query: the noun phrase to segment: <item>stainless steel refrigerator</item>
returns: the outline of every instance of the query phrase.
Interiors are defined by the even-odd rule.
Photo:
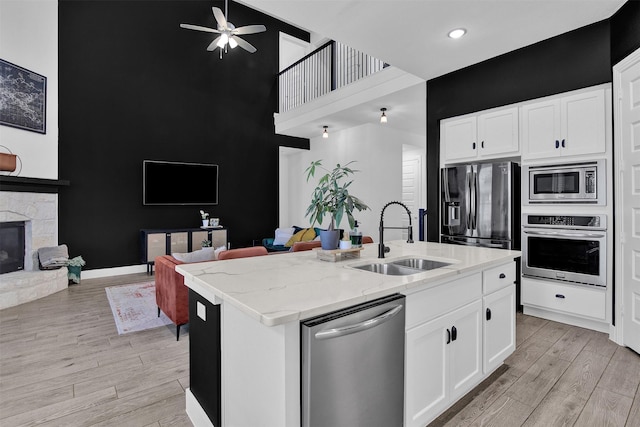
[[[475,163],[441,169],[441,242],[508,249],[520,249],[520,168],[515,162],[501,162],[497,163]]]

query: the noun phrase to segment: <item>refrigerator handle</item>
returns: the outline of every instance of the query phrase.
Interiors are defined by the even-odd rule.
[[[474,192],[473,198],[474,196],[473,215],[473,229],[476,230],[477,228],[477,224],[478,202],[478,190],[479,184],[478,179],[478,175],[477,171],[474,171],[473,178],[474,182],[473,187]]]
[[[449,186],[448,173],[446,168],[442,170],[442,184],[444,191],[444,202],[449,203],[450,201],[450,195]]]
[[[476,205],[477,201],[476,178],[476,173],[472,166],[471,171],[469,175],[469,196],[468,215],[469,219],[467,228],[472,232],[476,227]]]
[[[466,229],[472,229],[472,222],[471,224],[472,216],[472,184],[471,180],[473,172],[468,168],[466,176],[466,188],[465,195],[467,208],[466,223]]]

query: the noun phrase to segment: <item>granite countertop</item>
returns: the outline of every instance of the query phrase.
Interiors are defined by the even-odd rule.
[[[440,284],[468,271],[479,270],[506,262],[521,255],[519,251],[484,248],[426,242],[407,243],[403,241],[385,242],[392,250],[384,256],[386,261],[413,256],[452,263],[448,266],[407,276],[391,276],[354,269],[354,265],[383,261],[377,258],[377,243],[364,245],[360,258],[336,262],[321,261],[314,251],[275,254],[266,256],[180,265],[175,269],[184,276],[187,286],[214,303],[224,302],[232,304],[264,325],[273,326],[304,319],[395,293],[406,291],[419,287],[426,288]]]

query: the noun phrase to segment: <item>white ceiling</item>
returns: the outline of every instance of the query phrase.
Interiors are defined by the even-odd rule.
[[[244,4],[321,36],[344,43],[425,80],[433,78],[610,17],[624,4],[626,0],[241,0]],[[447,37],[448,30],[463,26],[468,32],[462,39],[454,40]],[[413,105],[417,100],[409,100]],[[386,101],[380,100],[380,106]]]

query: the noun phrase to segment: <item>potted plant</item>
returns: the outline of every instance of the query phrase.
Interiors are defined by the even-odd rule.
[[[316,170],[321,169],[326,172],[319,180],[317,186],[313,191],[311,203],[307,209],[305,216],[311,216],[313,226],[316,222],[321,225],[325,214],[329,215],[331,220],[327,232],[320,231],[321,244],[323,249],[337,249],[341,232],[334,227],[339,224],[346,213],[350,228],[354,227],[355,221],[353,214],[354,209],[361,211],[370,208],[361,200],[348,192],[353,179],[349,180],[357,171],[349,167],[356,161],[351,161],[344,165],[337,164],[331,171],[322,166],[321,160],[311,162],[309,167],[305,170],[307,182],[315,176]]]
[[[209,213],[205,212],[202,210],[200,210],[200,213],[202,221],[202,225],[206,227],[207,226],[209,225],[209,219],[208,221]]]

